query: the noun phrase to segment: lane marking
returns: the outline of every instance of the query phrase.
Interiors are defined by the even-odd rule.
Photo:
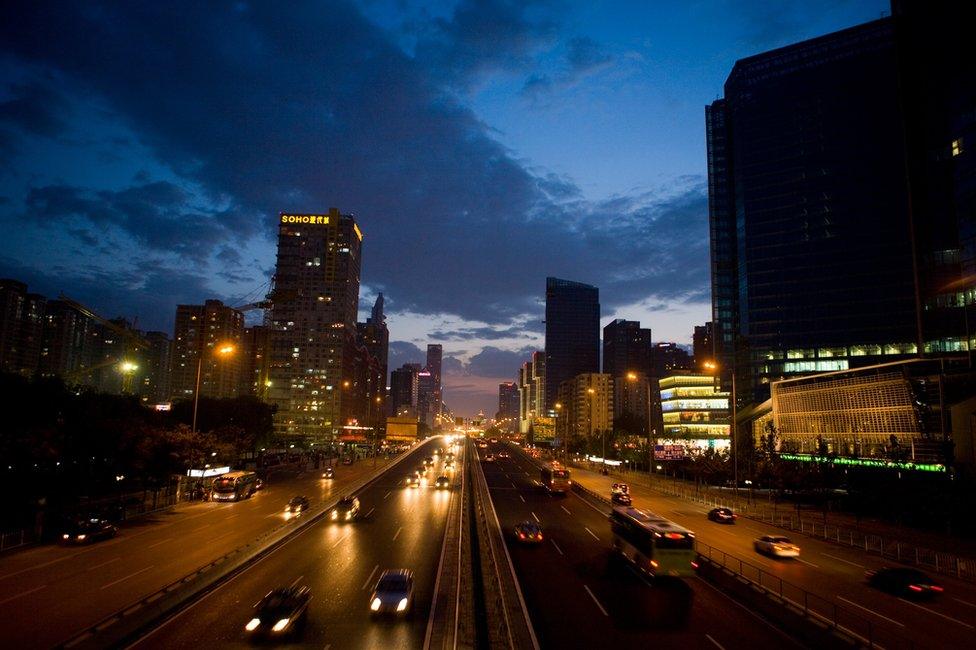
[[[11,601],[38,591],[45,588],[48,585],[42,585],[1,600],[0,601],[0,606]]]
[[[371,508],[366,514],[364,518],[369,518],[370,515],[374,512],[375,508]]]
[[[821,555],[837,560],[856,567],[862,568],[862,569],[867,567],[861,564],[856,563],[834,555],[825,552],[821,552]]]
[[[937,611],[923,606],[903,598],[897,598],[901,601],[933,614],[971,629],[976,629],[973,625],[959,620],[941,613]]]
[[[341,543],[347,539],[351,534],[352,533],[347,533],[346,535],[342,537],[334,543],[330,548],[334,549]]]
[[[849,604],[859,608],[900,627],[904,628],[905,625],[895,620],[881,614],[869,608],[848,599],[842,596],[837,596],[838,600],[841,600]]]
[[[725,648],[709,634],[706,634],[705,637],[718,648],[721,650],[725,650]]]
[[[398,529],[392,538],[395,542],[402,530],[402,526],[398,528]]]
[[[971,603],[954,597],[953,599],[962,604],[967,605],[967,606],[976,608],[976,604]]]
[[[540,519],[537,516],[534,512],[531,512],[531,513],[533,517],[536,521],[537,523],[541,523]]]
[[[383,498],[384,500],[390,496],[391,492],[392,491],[388,491],[384,496]]]
[[[377,564],[373,569],[362,586],[361,590],[365,590],[370,583],[373,577],[377,571],[379,565]]]
[[[564,506],[560,505],[560,508],[568,515],[572,516],[572,513]]]
[[[91,571],[105,566],[121,559],[120,557],[116,557],[107,561],[88,568],[86,571]]]
[[[103,590],[120,583],[128,579],[152,569],[154,565],[150,565],[140,570],[126,576],[102,586],[100,589]]]
[[[803,564],[808,565],[815,568],[821,568],[817,565],[802,559],[798,557],[793,557],[794,560]]]
[[[519,497],[522,501],[523,503],[527,503],[526,502],[523,496],[520,493]]]
[[[46,562],[29,567],[7,574],[0,576],[0,580],[16,576],[33,570],[42,568],[65,560],[70,559],[82,554],[81,552],[65,556]]]
[[[560,548],[553,539],[550,538],[550,540],[553,545],[559,553],[560,555],[564,555],[563,551]]]
[[[603,614],[605,616],[610,617],[606,610],[598,600],[588,586],[584,585],[584,588],[593,600],[594,602]]]
[[[587,527],[585,525],[584,528],[592,537],[598,541],[600,541],[600,538]]]

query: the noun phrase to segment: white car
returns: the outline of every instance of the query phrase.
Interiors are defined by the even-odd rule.
[[[777,557],[788,557],[795,558],[800,556],[800,548],[796,545],[792,543],[790,539],[784,536],[772,535],[765,535],[753,541],[756,552],[771,555]]]

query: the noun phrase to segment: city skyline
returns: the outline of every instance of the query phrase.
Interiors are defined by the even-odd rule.
[[[0,179],[0,219],[11,234],[0,247],[0,275],[21,279],[43,295],[70,294],[110,316],[138,316],[147,328],[171,331],[172,306],[217,298],[229,305],[244,304],[268,282],[274,258],[274,217],[279,211],[322,212],[333,206],[356,215],[371,242],[363,263],[362,318],[379,291],[384,292],[393,343],[444,344],[446,400],[488,411],[499,380],[510,380],[528,350],[541,348],[542,279],[552,274],[600,286],[604,307],[600,326],[616,318],[641,319],[662,339],[690,343],[691,327],[709,319],[702,107],[717,95],[730,65],[736,58],[876,18],[886,4],[819,8],[762,4],[743,12],[724,6],[649,9],[631,3],[605,13],[579,2],[555,8],[502,2],[459,2],[392,8],[385,3],[337,4],[330,12],[306,6],[270,22],[260,2],[228,11],[198,8],[165,17],[122,7],[112,24],[68,6],[49,16],[35,4],[0,32],[0,45],[9,63],[1,79],[0,116],[5,174]],[[313,35],[326,19],[342,37],[309,63],[290,50],[258,66],[224,56],[220,40],[246,34],[255,47],[278,42],[286,30],[296,44]],[[377,72],[359,52],[372,52],[397,79],[404,105],[393,104],[351,78],[317,74],[343,56],[361,74]],[[423,149],[417,130],[401,120],[405,106],[450,149],[463,175],[439,165],[449,149],[439,149],[399,170],[396,183],[373,169],[398,164],[400,148]],[[166,46],[193,59],[201,73],[188,76],[171,60],[143,61],[152,71],[105,63],[134,61],[146,42],[159,38],[157,22],[180,37]],[[264,75],[265,95],[253,96],[244,69]],[[231,108],[242,120],[233,130],[210,118]],[[492,26],[492,48],[479,41],[471,25]],[[388,124],[383,146],[369,135],[376,122]],[[720,23],[728,29],[705,40],[696,31]],[[605,261],[614,258],[634,271],[624,278]],[[59,39],[23,40],[25,33],[60,33]],[[268,75],[277,66],[294,72],[278,82]],[[343,104],[368,106],[371,111],[342,112]],[[613,118],[593,120],[611,102]],[[275,152],[276,165],[267,166],[262,151]],[[689,80],[679,88],[670,83],[672,74]],[[315,115],[333,115],[338,130]],[[443,172],[433,183],[428,170]]]

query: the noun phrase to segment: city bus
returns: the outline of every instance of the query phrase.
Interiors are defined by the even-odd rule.
[[[570,471],[559,463],[554,462],[542,468],[540,474],[540,480],[543,486],[551,493],[566,494],[571,488]]]
[[[214,479],[212,488],[213,500],[218,501],[237,501],[246,498],[250,498],[257,489],[257,474],[252,471],[234,471],[222,475]]]
[[[681,577],[694,575],[697,564],[694,533],[654,513],[627,506],[614,506],[610,516],[613,549],[640,570],[652,576],[660,575]]]

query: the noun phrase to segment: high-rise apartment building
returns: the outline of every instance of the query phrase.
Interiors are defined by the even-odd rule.
[[[171,376],[172,342],[166,332],[150,331],[143,334],[143,338],[146,343],[146,347],[140,351],[138,364],[142,366],[139,376],[140,382],[138,391],[141,401],[152,404],[167,402],[171,396]]]
[[[694,327],[693,338],[693,362],[696,369],[700,370],[706,368],[705,363],[715,363],[714,355],[713,340],[714,332],[713,323],[710,321],[703,325]]]
[[[769,382],[814,372],[838,371],[917,356],[970,350],[974,341],[966,313],[976,299],[976,166],[967,137],[976,135],[976,58],[966,49],[962,5],[908,1],[893,2],[893,16],[737,61],[725,84],[724,97],[706,108],[714,337],[724,381],[735,367],[739,402],[761,401],[769,396]]]
[[[170,380],[173,397],[177,399],[193,399],[199,367],[200,396],[219,398],[235,397],[240,393],[241,371],[244,366],[243,351],[244,317],[241,312],[225,305],[220,300],[208,300],[202,305],[178,305],[176,311]]]
[[[262,325],[257,325],[244,328],[242,340],[242,365],[240,394],[264,398],[269,387],[271,331],[270,327]]]
[[[609,375],[598,373],[584,373],[562,382],[554,402],[557,433],[558,438],[570,441],[570,445],[583,439],[591,440],[613,430],[613,380]]]
[[[355,345],[361,262],[362,234],[353,217],[333,208],[326,214],[301,214],[281,213],[279,217],[277,259],[273,293],[271,356],[267,399],[276,404],[275,431],[279,436],[296,436],[317,440],[332,439],[340,433],[342,409],[343,356]]]
[[[47,304],[44,321],[44,329],[39,372],[44,377],[61,377],[69,385],[84,383],[92,362],[92,332],[95,327],[95,321],[68,302],[60,300],[50,300]],[[167,357],[167,370],[169,364]]]
[[[498,410],[495,417],[496,421],[504,428],[508,430],[515,430],[518,428],[519,412],[519,390],[518,385],[514,382],[501,382],[499,386]]]
[[[597,287],[549,276],[546,286],[545,333],[546,361],[545,406],[552,409],[561,382],[585,373],[600,373],[600,314],[599,291]]]
[[[407,415],[417,416],[417,404],[419,396],[419,387],[418,374],[421,368],[416,364],[404,364],[401,368],[392,370],[390,381],[389,402],[388,414],[392,417]]]
[[[37,373],[41,354],[46,299],[42,296],[27,292],[27,284],[14,280],[0,278],[0,371],[32,376]]]
[[[625,376],[629,373],[636,373],[648,375],[653,374],[651,328],[640,328],[640,321],[630,321],[622,319],[616,319],[603,328],[603,373],[615,378]]]
[[[388,379],[388,365],[389,333],[384,312],[384,299],[383,294],[379,293],[371,311],[371,315],[365,322],[357,323],[357,331],[360,342],[365,345],[370,353],[376,360],[380,368],[384,387]]]

